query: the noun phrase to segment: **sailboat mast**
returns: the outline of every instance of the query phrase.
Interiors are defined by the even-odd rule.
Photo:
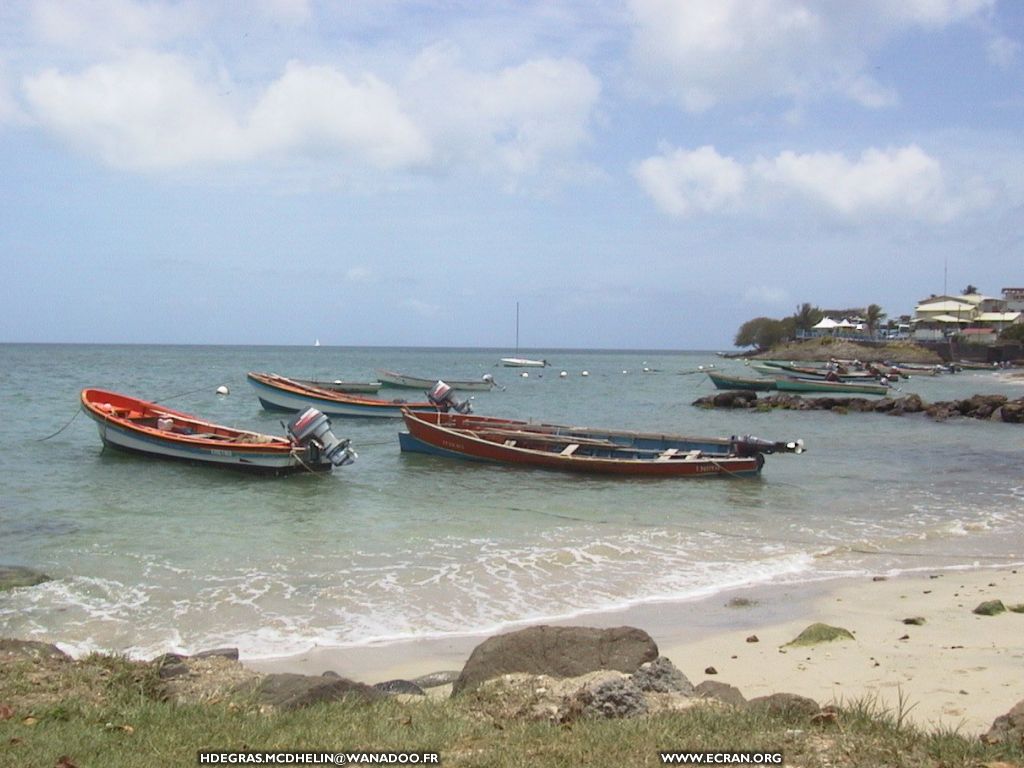
[[[518,356],[519,348],[519,303],[517,300],[516,305],[516,331],[515,346],[516,356]]]

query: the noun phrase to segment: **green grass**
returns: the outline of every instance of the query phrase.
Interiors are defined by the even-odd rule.
[[[438,751],[444,766],[503,768],[526,766],[593,766],[600,768],[660,765],[659,750],[783,751],[788,765],[810,768],[973,767],[998,760],[1024,766],[1022,747],[991,746],[949,730],[925,733],[906,724],[911,706],[901,701],[897,711],[887,711],[871,700],[849,702],[818,724],[804,717],[773,716],[758,710],[737,710],[709,705],[633,720],[580,720],[567,724],[519,720],[501,720],[483,713],[500,711],[500,706],[487,707],[486,691],[470,697],[403,703],[391,698],[370,704],[351,701],[319,705],[295,712],[263,713],[253,700],[240,699],[200,705],[178,705],[155,698],[158,681],[142,667],[119,659],[93,660],[83,666],[68,664],[58,680],[36,681],[37,692],[25,694],[33,673],[30,665],[0,670],[0,703],[13,702],[14,716],[0,722],[0,767],[9,768],[55,768],[61,759],[79,768],[116,768],[196,765],[199,750],[389,750]],[[28,700],[22,696],[46,693],[46,687],[67,694],[59,698],[40,695]]]

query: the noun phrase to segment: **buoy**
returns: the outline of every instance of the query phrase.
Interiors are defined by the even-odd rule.
[[[560,378],[564,378],[568,376],[567,371],[564,371],[564,370],[559,373]]]
[[[585,377],[589,376],[589,371],[585,370],[583,371],[582,371],[581,375]]]
[[[229,395],[229,389],[226,385],[222,385],[216,388],[216,393],[219,395]]]
[[[624,370],[623,369],[622,374],[628,374],[628,370]]]
[[[527,372],[522,372],[521,375],[522,378],[527,378],[529,377],[529,373]]]

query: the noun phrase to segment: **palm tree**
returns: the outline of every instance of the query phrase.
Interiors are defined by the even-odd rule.
[[[817,307],[813,307],[810,303],[803,303],[797,310],[793,317],[796,330],[801,331],[808,332],[822,319],[823,314]]]
[[[869,336],[874,338],[877,329],[881,321],[887,316],[880,306],[876,304],[870,304],[865,311],[865,323]]]

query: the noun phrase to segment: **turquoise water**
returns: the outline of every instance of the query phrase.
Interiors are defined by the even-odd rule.
[[[45,345],[0,345],[0,562],[42,569],[56,580],[38,587],[0,593],[0,635],[55,640],[74,653],[101,648],[143,656],[236,644],[249,659],[333,646],[492,631],[527,621],[568,617],[648,602],[688,599],[747,584],[1024,561],[1024,429],[1017,425],[819,412],[730,413],[694,408],[691,401],[714,390],[699,365],[741,373],[743,364],[702,353],[524,350],[521,354],[548,358],[554,367],[528,373],[494,366],[509,350]],[[102,451],[94,423],[76,413],[79,390],[92,385],[163,402],[223,423],[281,434],[280,415],[264,413],[243,375],[252,369],[310,378],[372,379],[375,368],[467,379],[491,373],[505,389],[475,395],[477,414],[704,435],[752,434],[771,439],[805,439],[807,454],[769,456],[760,479],[640,480],[594,478],[455,462],[398,452],[399,421],[334,419],[335,433],[352,439],[359,461],[329,475],[256,478]],[[984,393],[1024,394],[1024,387],[994,373],[913,379],[901,386],[931,401]],[[409,390],[381,390],[391,396],[415,396]],[[222,383],[232,391],[226,398],[214,394]]]

